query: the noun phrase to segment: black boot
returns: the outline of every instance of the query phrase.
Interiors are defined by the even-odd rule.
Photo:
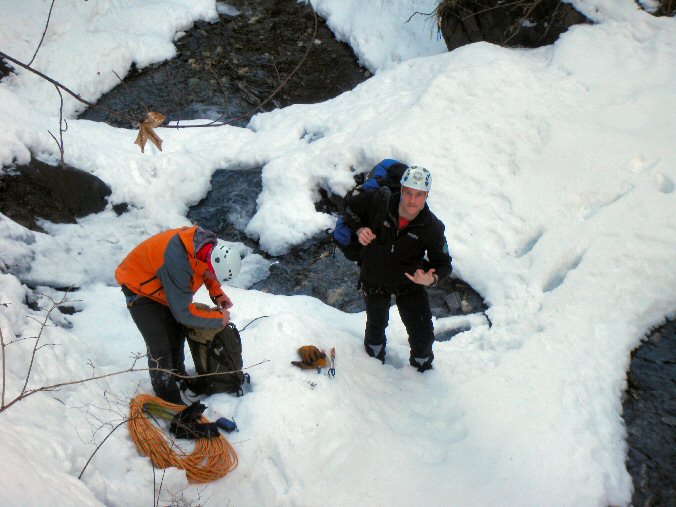
[[[434,358],[434,354],[430,354],[430,356],[421,358],[411,356],[409,361],[411,366],[415,367],[421,373],[425,371],[433,369],[432,363]]]
[[[371,357],[373,357],[379,360],[384,364],[386,352],[386,343],[380,344],[370,344],[365,341],[364,346],[366,353]]]

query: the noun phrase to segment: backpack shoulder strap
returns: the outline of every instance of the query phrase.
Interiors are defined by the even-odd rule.
[[[375,232],[379,230],[388,213],[389,201],[392,194],[391,190],[386,186],[382,186],[377,190],[374,198],[375,210],[372,221],[370,225],[371,230]]]

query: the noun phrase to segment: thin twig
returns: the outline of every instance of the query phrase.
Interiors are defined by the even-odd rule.
[[[38,45],[32,58],[28,64],[30,66],[34,61],[43,42],[49,25],[53,7],[54,7],[55,1],[56,0],[52,0],[49,11],[48,15],[42,35],[42,36]]]
[[[156,478],[156,468],[154,462],[151,460],[152,469],[153,473],[153,507],[158,507],[157,493]]]
[[[506,4],[502,4],[486,8],[482,10],[475,12],[473,12],[469,15],[462,18],[461,17],[461,21],[463,21],[477,15],[497,9],[521,4],[523,0],[518,0],[511,3]]]
[[[509,31],[513,33],[509,37],[504,40],[502,44],[507,44],[512,38],[518,34],[520,30],[520,26],[522,25],[523,21],[528,19],[536,7],[540,4],[541,0],[535,0],[529,7],[523,15],[518,19],[510,26]]]
[[[180,374],[172,370],[160,368],[137,368],[133,365],[129,368],[113,372],[70,381],[66,381],[29,390],[25,390],[13,400],[6,404],[0,405],[0,413],[9,408],[16,403],[30,396],[40,392],[53,391],[65,386],[74,385],[102,379],[127,373],[141,372],[146,371],[155,371],[169,373],[175,377],[181,379],[188,379],[222,375],[240,372],[271,361],[267,359],[238,370],[201,374],[192,376]]]
[[[59,123],[59,139],[58,141],[49,129],[48,132],[54,140],[59,148],[60,154],[60,167],[64,168],[64,149],[63,134],[65,130],[63,126],[64,122],[63,113],[63,107],[64,103],[63,96],[61,90],[57,87],[55,87],[60,96]]]
[[[80,102],[90,107],[102,110],[117,117],[128,121],[135,125],[139,121],[127,115],[111,109],[88,101],[56,80],[20,61],[0,51],[0,57],[4,58],[9,61],[33,73],[46,80],[67,93]]]
[[[275,73],[277,80],[278,83],[281,83],[282,81],[277,65],[273,63],[273,67],[275,71]]]
[[[225,122],[219,122],[220,118],[212,121],[206,124],[190,125],[163,125],[159,128],[175,128],[173,129],[184,128],[219,127],[229,125],[252,116],[275,97],[284,87],[300,68],[305,61],[312,47],[318,28],[318,19],[316,11],[313,8],[314,20],[314,31],[308,42],[306,50],[303,56],[291,72],[286,77],[265,100],[261,102],[255,107],[241,116],[233,118]]]
[[[220,89],[224,99],[224,103],[226,104],[228,103],[227,96],[227,91],[220,77],[213,68],[211,64],[207,64],[207,67],[215,79]],[[225,113],[221,115],[215,120],[217,121],[222,118],[225,117]]]
[[[269,317],[269,315],[263,315],[258,317],[257,317],[252,320],[241,329],[239,331],[240,333],[244,331],[250,325],[257,320]]]
[[[129,93],[139,104],[144,110],[144,117],[148,115],[149,109],[145,103],[140,99],[139,100],[138,96],[132,93]],[[112,71],[115,76],[116,76],[120,83],[123,87],[124,88],[128,90],[127,85],[121,77],[113,70]]]
[[[42,322],[36,317],[29,315],[28,314],[27,318],[35,321],[40,324],[44,327],[55,327],[52,325],[46,324],[42,324]],[[39,337],[27,337],[27,339],[36,339]]]
[[[413,17],[417,15],[423,15],[428,17],[428,18],[434,15],[436,11],[434,11],[430,13],[424,13],[416,11],[404,22],[406,23],[410,22]]]
[[[164,67],[165,80],[168,84],[170,91],[171,96],[173,100],[177,118],[176,122],[177,126],[181,121],[181,107],[173,80],[169,78],[168,66]]]
[[[161,497],[161,493],[163,486],[164,479],[166,474],[166,469],[163,469],[161,478],[158,490],[157,491],[157,498],[155,507],[159,507],[160,497]],[[154,464],[153,467],[154,469]]]
[[[541,38],[539,39],[538,43],[545,39],[554,23],[557,14],[561,5],[561,0],[559,0],[555,9],[553,13],[550,18],[549,23],[548,23],[545,31]]]
[[[61,303],[65,301],[68,291],[66,291],[61,299],[60,303],[53,302],[53,303],[49,310],[48,310],[42,323],[32,351],[31,358],[28,368],[23,386],[20,393],[19,398],[21,398],[26,391],[29,380],[31,374],[37,351],[39,347],[40,339],[45,328],[50,315],[55,308]]]
[[[10,341],[5,344],[7,346],[16,343],[32,339],[36,339],[36,337],[23,337],[19,338],[15,338],[15,339]]]
[[[2,393],[0,401],[0,407],[4,407],[5,403],[5,398],[6,376],[6,359],[5,355],[6,351],[5,352],[6,345],[4,341],[4,337],[2,333],[2,329],[0,327],[0,341],[2,353]]]
[[[316,38],[316,34],[318,29],[318,17],[316,12],[313,8],[314,22],[314,30],[308,42],[306,50],[302,58],[294,68],[266,99],[244,114],[226,121],[220,121],[224,115],[205,124],[181,125],[162,125],[156,128],[168,128],[175,129],[194,128],[215,127],[226,126],[250,117],[260,110],[277,95],[297,72],[305,61],[313,45],[312,41]],[[67,93],[80,102],[92,108],[98,109],[121,119],[128,121],[134,125],[139,124],[138,120],[127,115],[98,104],[88,101],[56,80],[20,61],[0,51],[0,56],[26,70],[33,73],[46,80]]]
[[[126,423],[131,419],[127,418],[115,426],[97,446],[85,464],[78,477],[78,479],[81,479],[88,465],[91,461],[96,453],[113,433],[115,431],[121,426]]]

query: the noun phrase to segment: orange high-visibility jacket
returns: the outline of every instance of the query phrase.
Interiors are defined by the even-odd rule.
[[[206,243],[215,243],[217,239],[213,233],[196,226],[164,231],[144,241],[131,251],[118,267],[115,273],[116,280],[138,295],[149,298],[169,307],[174,317],[181,324],[193,327],[214,328],[221,328],[223,314],[219,311],[198,309],[191,300],[197,291],[204,283],[212,298],[224,294],[218,281],[208,273],[208,264],[196,258],[196,252]]]

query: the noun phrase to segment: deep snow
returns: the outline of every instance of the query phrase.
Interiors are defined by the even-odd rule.
[[[164,502],[181,497],[200,505],[514,505],[597,506],[629,504],[633,485],[624,465],[626,449],[620,403],[630,354],[647,331],[676,313],[675,145],[673,135],[676,118],[676,22],[642,13],[630,0],[573,0],[597,25],[572,27],[554,46],[534,50],[506,49],[480,42],[446,54],[429,21],[418,15],[405,25],[412,11],[430,12],[433,2],[341,0],[312,0],[330,26],[377,75],[355,89],[321,105],[298,105],[256,116],[247,128],[160,130],[165,150],[139,151],[132,131],[72,118],[66,136],[66,162],[98,176],[113,188],[110,203],[129,202],[132,209],[119,217],[110,209],[72,225],[41,224],[49,234],[30,232],[0,214],[0,321],[6,356],[5,404],[21,390],[35,337],[53,301],[64,296],[49,287],[79,286],[68,298],[81,311],[69,316],[53,311],[28,384],[34,387],[128,368],[143,345],[112,276],[116,265],[137,242],[162,229],[186,224],[186,208],[206,195],[213,170],[263,167],[263,190],[247,232],[275,256],[333,224],[333,217],[314,211],[319,187],[342,193],[351,186],[353,174],[386,157],[429,167],[435,177],[429,205],[446,224],[455,273],[486,296],[492,328],[481,318],[470,319],[473,328],[435,346],[435,371],[420,375],[407,365],[406,333],[394,308],[389,329],[388,362],[384,366],[366,356],[361,345],[364,314],[346,314],[305,296],[276,296],[246,289],[267,270],[267,263],[240,244],[245,270],[226,291],[235,303],[232,319],[241,326],[264,314],[243,333],[246,365],[267,361],[251,369],[253,391],[239,399],[220,394],[207,399],[208,415],[234,418],[242,431],[230,437],[241,459],[237,471],[206,488],[188,485],[183,471],[167,470],[162,487]],[[4,458],[0,467],[1,505],[147,505],[153,499],[153,471],[148,459],[139,455],[123,427],[112,434],[89,465],[81,481],[75,480],[95,447],[126,415],[129,396],[151,390],[145,372],[121,375],[29,397],[0,414]],[[196,19],[214,19],[214,0],[104,0],[96,2],[56,3],[47,35],[34,65],[92,101],[115,85],[133,63],[140,67],[173,56],[172,41]],[[55,163],[59,153],[47,130],[58,129],[58,96],[53,87],[20,70],[0,83],[0,160],[4,171],[33,157]],[[28,62],[43,31],[50,1],[0,2],[0,50]],[[308,343],[337,350],[336,379],[291,369],[296,347]],[[437,330],[466,324],[456,319],[437,319]],[[65,112],[71,118],[82,105],[67,98]],[[364,25],[364,8],[380,22]]]

